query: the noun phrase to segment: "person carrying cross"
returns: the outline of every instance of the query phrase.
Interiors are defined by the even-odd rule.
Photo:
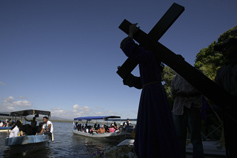
[[[124,79],[123,82],[126,85],[140,89],[142,88],[141,96],[139,106],[136,129],[135,140],[134,144],[135,152],[139,158],[142,157],[142,158],[146,157],[151,158],[151,157],[172,158],[180,158],[180,152],[178,149],[178,140],[176,135],[174,126],[171,115],[167,98],[166,93],[161,83],[161,70],[162,72],[161,62],[157,61],[157,60],[152,52],[148,50],[146,50],[142,47],[137,45],[133,40],[133,35],[137,32],[138,28],[135,26],[138,24],[131,24],[129,30],[129,36],[122,40],[120,47],[123,51],[131,60],[135,60],[139,63],[140,77],[136,77],[131,74]]]

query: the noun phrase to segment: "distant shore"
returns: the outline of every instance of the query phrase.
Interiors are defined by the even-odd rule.
[[[49,120],[53,122],[65,122],[69,123],[68,122],[72,123],[74,120],[72,119],[73,120],[65,119],[58,119],[50,118],[49,116]],[[113,122],[114,121],[102,121],[104,122],[99,121],[101,122],[91,121],[87,124],[96,124],[94,123],[99,124],[109,124]],[[0,120],[5,121],[5,120],[10,118],[14,120],[15,120],[15,118],[7,117],[0,117]],[[37,118],[36,120],[37,122],[41,122],[43,121],[42,118]],[[82,124],[86,124],[86,121],[82,121],[81,123],[81,121],[78,123]],[[117,124],[123,123],[123,121],[116,121]],[[131,121],[132,126],[133,125],[135,125],[135,123],[132,123],[134,121]],[[33,118],[26,118],[30,120]],[[17,119],[19,119],[18,117]],[[24,118],[23,119],[24,121]]]
[[[65,119],[66,120],[62,119],[50,119],[50,121],[55,122],[73,122],[73,120],[69,120]],[[0,120],[5,121],[7,119],[9,119],[12,118],[10,119],[15,120],[15,118],[7,117],[0,117]],[[37,123],[38,122],[44,121],[41,119],[36,119]],[[21,118],[16,118],[19,119]],[[30,118],[29,120],[31,120]]]

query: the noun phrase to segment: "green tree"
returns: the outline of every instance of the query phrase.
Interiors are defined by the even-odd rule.
[[[162,83],[167,94],[167,96],[170,106],[174,105],[173,104],[173,100],[171,94],[171,83],[176,74],[176,72],[167,66],[164,66],[164,67],[163,71],[161,75],[162,75]]]
[[[221,53],[214,50],[214,46],[217,44],[220,44],[225,40],[232,37],[230,33],[232,30],[237,28],[237,26],[234,26],[236,27],[230,29],[224,33],[220,35],[217,42],[215,41],[212,43],[206,48],[201,49],[199,53],[197,53],[194,66],[195,67],[199,69],[210,79],[214,81],[218,69],[226,63],[224,62],[226,62]],[[173,100],[171,94],[171,83],[176,74],[177,73],[167,66],[165,66],[162,75],[162,83],[167,94],[167,97],[172,110]],[[204,134],[207,134],[218,127],[220,124],[219,120],[217,118],[214,114],[212,115],[209,114],[209,122],[212,122],[210,126],[212,128],[206,128],[206,124],[204,122],[206,121],[202,121],[202,125],[203,127],[202,129]],[[214,139],[219,139],[220,136],[216,134],[215,133],[221,133],[221,132],[220,128],[218,131],[208,137]]]
[[[226,63],[221,53],[214,50],[214,46],[221,43],[225,40],[232,37],[230,34],[230,33],[233,29],[237,28],[237,26],[235,26],[224,33],[220,35],[219,39],[218,37],[218,42],[215,41],[212,43],[206,48],[201,49],[199,53],[197,53],[194,66],[195,67],[199,69],[210,79],[214,81],[216,74],[217,70]],[[173,102],[171,94],[171,82],[175,76],[176,74],[177,73],[167,66],[164,66],[164,69],[162,73],[162,83],[167,94],[168,100],[170,105],[172,106],[173,104]]]
[[[220,52],[214,50],[214,46],[217,44],[220,44],[227,39],[231,38],[233,37],[229,34],[232,30],[237,28],[237,26],[235,26],[219,36],[218,41],[218,42],[215,41],[212,43],[206,48],[201,49],[199,53],[196,56],[195,64],[194,65],[195,67],[200,69],[208,78],[214,81],[216,74],[217,70],[222,66],[224,65],[226,61],[225,60]]]
[[[232,30],[237,28],[237,26],[236,26],[232,28],[220,35],[217,42],[215,41],[212,43],[206,48],[201,49],[199,53],[196,56],[195,64],[194,65],[195,67],[200,69],[208,78],[214,81],[218,69],[226,63],[226,62],[221,52],[216,51],[215,52],[214,47],[216,44],[220,44],[224,41],[233,37],[229,34]],[[207,129],[207,127],[205,121],[202,121],[202,129],[204,134],[206,134],[209,132],[211,132],[210,129],[211,126],[213,131],[215,129],[220,125],[220,123],[217,117],[213,114],[210,114],[208,115],[209,119],[209,123],[212,122]],[[216,132],[215,133],[209,136],[209,138],[216,139],[218,139],[217,135],[215,134]],[[214,104],[209,100],[207,99],[210,105]],[[217,130],[217,132],[219,131],[221,134],[221,131],[219,130]],[[220,135],[218,136],[221,137]]]
[[[199,69],[210,79],[214,81],[216,74],[216,72],[224,63],[223,55],[220,52],[214,51],[214,46],[217,44],[215,40],[213,43],[206,48],[201,49],[199,53],[196,56],[196,58],[194,66]]]

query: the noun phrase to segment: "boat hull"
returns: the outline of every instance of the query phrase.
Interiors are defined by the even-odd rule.
[[[112,138],[121,137],[119,138],[124,137],[125,139],[126,135],[126,132],[120,132],[106,133],[100,134],[94,133],[92,134],[88,133],[75,130],[73,130],[73,133],[79,135],[92,138]]]
[[[12,131],[7,127],[0,127],[0,132],[7,132],[10,131],[8,132]]]
[[[29,155],[28,154],[33,152],[38,151],[45,149],[48,145],[49,143],[49,139],[47,135],[26,135],[28,136],[23,136],[8,138],[5,139],[5,145],[9,146],[10,148],[10,154],[14,157],[19,154],[23,156]]]
[[[41,143],[48,142],[49,139],[47,135],[28,135],[26,136],[22,136],[9,138],[9,137],[5,139],[5,145],[9,146],[24,145],[30,144]]]

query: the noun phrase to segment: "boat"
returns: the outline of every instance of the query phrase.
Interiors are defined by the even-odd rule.
[[[126,126],[126,139],[132,139],[132,132],[134,131],[137,119],[129,119],[130,123],[129,126]],[[120,122],[124,122],[124,123],[128,120],[126,119],[117,119],[111,118],[113,119],[109,119],[106,121],[118,122],[116,121]],[[132,122],[134,123],[131,123]]]
[[[124,129],[118,131],[107,133],[96,133],[95,131],[91,133],[84,131],[86,130],[81,130],[74,128],[73,131],[73,133],[78,135],[93,138],[125,138],[126,136],[126,130]],[[80,117],[74,118],[73,125],[75,125],[75,122],[84,121],[86,121],[85,125],[86,124],[90,126],[90,127],[93,126],[88,124],[94,124],[89,122],[92,121],[98,121],[96,120],[105,121],[109,122],[109,119],[116,118],[116,119],[121,117],[119,116],[88,116],[86,117]],[[107,122],[103,123],[106,124],[106,123]]]
[[[49,141],[49,136],[47,135],[41,134],[43,135],[39,135],[35,134],[37,135],[27,135],[15,137],[10,137],[12,138],[7,137],[5,140],[5,145],[10,147],[10,148],[15,150],[11,150],[18,153],[20,152],[23,152],[23,156],[24,155],[29,152],[35,151],[36,150],[40,150],[43,148],[45,148]],[[27,110],[17,111],[11,112],[9,116],[11,116],[13,119],[15,116],[15,120],[20,117],[22,121],[22,117],[24,117],[30,115],[34,115],[37,117],[40,115],[48,116],[49,117],[51,113],[50,111],[45,111],[41,110],[29,109],[31,110]]]
[[[6,126],[2,127],[0,127],[0,132],[10,132],[11,130]],[[0,113],[0,116],[9,117],[9,113]]]
[[[7,127],[0,127],[0,132],[10,132],[11,130]]]

